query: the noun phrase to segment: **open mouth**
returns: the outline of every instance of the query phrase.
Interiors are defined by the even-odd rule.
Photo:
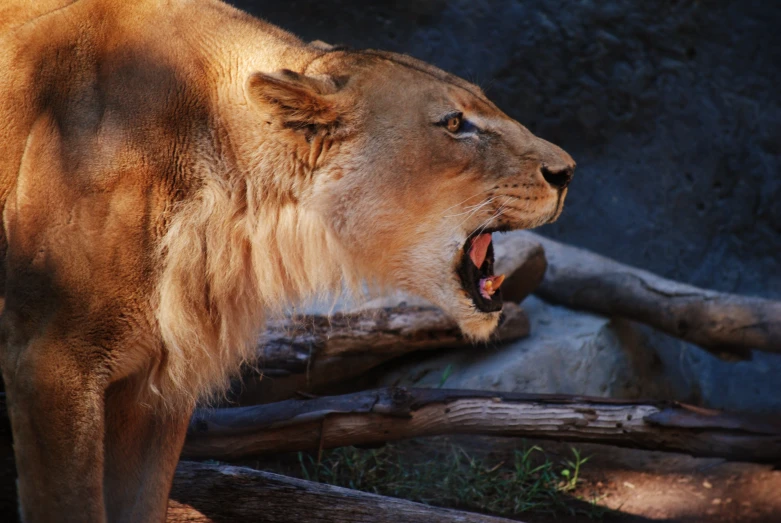
[[[500,287],[505,278],[504,275],[494,275],[494,255],[492,241],[492,231],[485,231],[480,233],[474,233],[465,241],[462,257],[457,267],[456,272],[459,276],[462,287],[468,294],[478,310],[488,313],[502,310],[502,295]]]

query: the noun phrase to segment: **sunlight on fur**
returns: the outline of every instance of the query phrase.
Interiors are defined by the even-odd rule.
[[[159,289],[157,315],[166,349],[160,356],[157,369],[151,376],[150,389],[170,405],[209,397],[225,388],[227,378],[239,368],[240,363],[253,358],[264,314],[280,314],[292,302],[298,302],[344,288],[355,293],[360,293],[360,280],[351,268],[350,260],[318,217],[291,203],[281,205],[263,200],[259,190],[244,180],[236,180],[234,188],[219,180],[210,180],[200,191],[200,196],[178,211],[162,243],[162,254],[166,261]]]

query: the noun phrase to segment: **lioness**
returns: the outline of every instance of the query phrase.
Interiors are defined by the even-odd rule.
[[[402,288],[434,302],[454,317],[467,335],[482,340],[496,327],[501,307],[501,275],[494,275],[491,232],[533,227],[558,218],[575,167],[571,157],[506,116],[474,85],[407,56],[383,52],[339,50],[319,42],[312,45],[217,1],[6,0],[0,12],[0,191],[4,222],[0,239],[4,306],[0,320],[1,364],[14,436],[21,510],[25,521],[164,521],[170,484],[195,400],[218,387],[251,351],[265,314],[314,293],[365,283]]]

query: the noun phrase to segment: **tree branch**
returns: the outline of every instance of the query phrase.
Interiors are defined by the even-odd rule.
[[[646,271],[628,266],[585,250],[565,245],[529,232],[514,234],[533,244],[540,244],[544,247],[548,263],[548,270],[536,293],[547,300],[573,308],[589,310],[608,316],[621,316],[647,324],[669,334],[693,343],[717,355],[732,359],[749,357],[751,348],[781,354],[781,302],[752,297],[716,292],[665,279]]]
[[[270,322],[259,346],[260,358],[250,373],[245,372],[239,403],[251,404],[277,401],[289,398],[297,391],[311,391],[355,377],[389,360],[411,352],[444,348],[455,348],[474,345],[464,337],[455,322],[439,308],[401,305],[393,308],[372,309],[355,313],[287,319]],[[524,311],[515,303],[505,303],[501,322],[491,342],[513,341],[529,334],[529,323]],[[263,375],[263,379],[257,380],[257,370]]]
[[[781,424],[673,403],[642,403],[595,398],[453,390],[389,388],[310,400],[289,400],[273,404],[229,409],[198,410],[192,419],[184,451],[185,457],[230,460],[272,452],[307,450],[353,445],[374,444],[406,438],[447,434],[464,434],[521,437],[602,443],[635,448],[676,452],[744,461],[781,462]]]

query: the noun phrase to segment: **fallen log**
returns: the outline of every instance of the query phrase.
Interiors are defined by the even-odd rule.
[[[186,523],[261,521],[269,523],[512,523],[507,519],[453,510],[431,507],[418,503],[321,484],[241,467],[196,463],[183,461],[179,462],[173,484],[166,523]]]
[[[372,309],[354,313],[338,313],[331,316],[310,316],[270,321],[259,345],[259,359],[242,380],[239,404],[266,403],[290,398],[298,391],[315,391],[325,386],[355,377],[389,360],[411,352],[418,351],[471,346],[473,342],[465,338],[454,321],[438,308],[401,305],[391,308]],[[523,310],[517,304],[508,302],[504,305],[501,323],[492,339],[492,343],[516,340],[529,335],[529,322]],[[256,380],[258,372],[264,379]]]
[[[548,263],[548,270],[536,293],[546,300],[573,308],[593,311],[608,316],[620,316],[647,324],[666,333],[693,343],[721,357],[743,359],[750,357],[750,349],[781,353],[781,302],[752,297],[716,292],[665,279],[649,272],[626,265],[585,250],[560,243],[529,232],[514,233],[517,238],[524,238],[533,245],[542,244]]]
[[[353,367],[350,371],[355,373],[357,368],[370,368],[398,355],[413,351],[473,345],[471,341],[465,338],[454,321],[438,308],[401,305],[393,308],[376,309],[347,314],[339,313],[329,316],[310,316],[269,322],[260,342],[259,364],[265,373],[276,376],[308,372],[314,374],[339,372],[347,359]],[[529,323],[522,309],[514,303],[506,303],[500,324],[492,341],[506,341],[528,336]]]
[[[728,414],[676,403],[623,401],[600,398],[456,390],[388,388],[345,395],[305,400],[289,400],[273,404],[227,409],[200,409],[192,418],[183,454],[186,458],[204,458],[232,460],[273,452],[326,449],[342,446],[376,444],[407,438],[448,434],[507,436],[598,443],[634,448],[684,453],[702,457],[720,457],[728,460],[781,463],[781,422]]]

